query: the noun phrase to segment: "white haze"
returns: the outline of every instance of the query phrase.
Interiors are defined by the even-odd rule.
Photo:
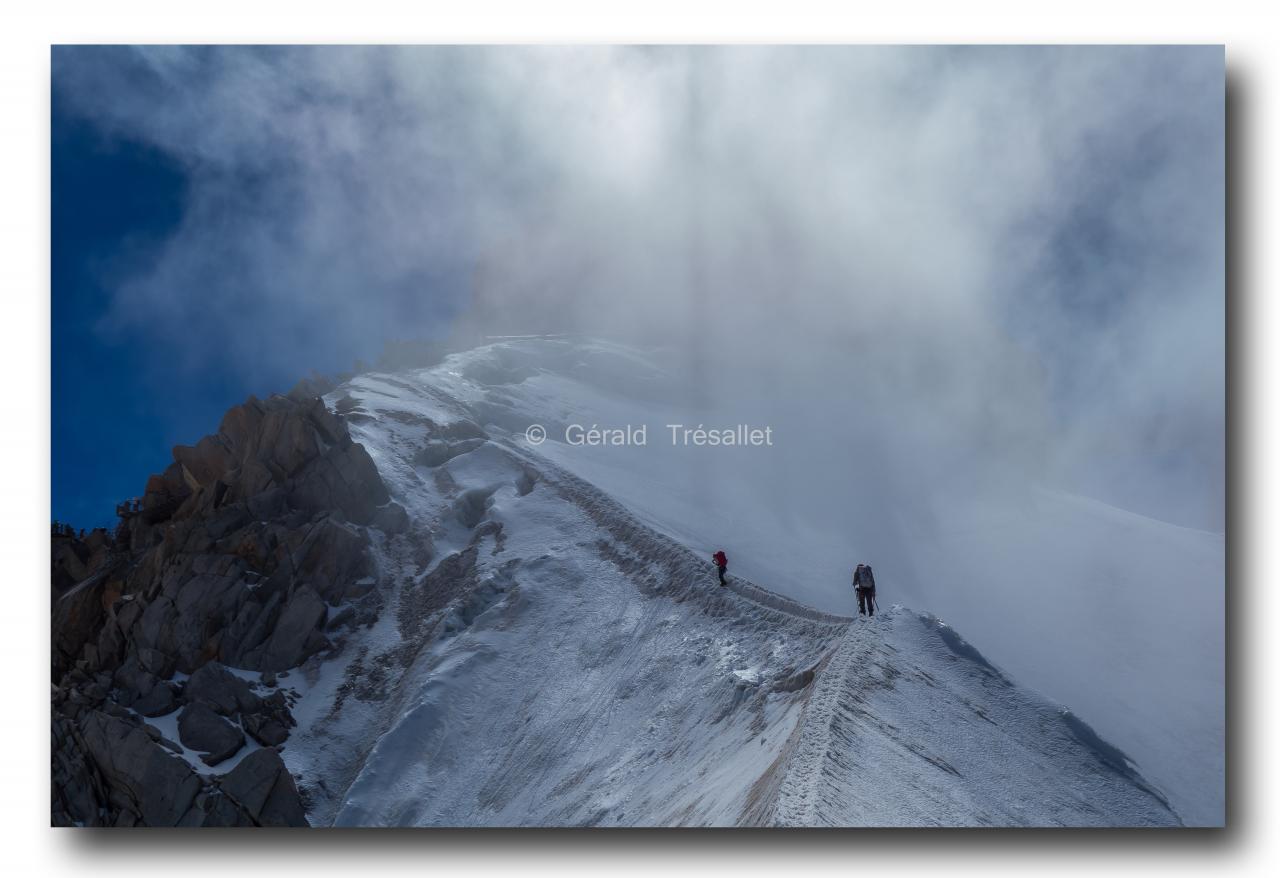
[[[1130,607],[1100,635],[1097,614],[1129,606],[1124,589],[1171,573],[1160,559],[1136,558],[1100,605],[1082,613],[1065,589],[1116,550],[1106,529],[1069,527],[1071,514],[1036,520],[1038,489],[1084,495],[1175,524],[1217,533],[1224,528],[1224,68],[1221,48],[507,48],[56,49],[55,89],[105,130],[169,152],[191,176],[184,222],[146,268],[119,286],[105,330],[164,347],[189,368],[233,358],[249,373],[267,363],[307,371],[320,349],[465,328],[483,333],[575,332],[660,347],[685,392],[675,403],[694,423],[712,416],[775,426],[777,446],[747,467],[712,463],[691,468],[687,481],[714,517],[730,502],[769,504],[794,531],[831,535],[833,566],[864,558],[918,606],[960,617],[965,635],[1050,695],[1083,707],[1104,733],[1126,726],[1124,693],[1085,703],[1130,629],[1203,632],[1191,651],[1212,663],[1194,683],[1151,660],[1134,687],[1183,706],[1160,717],[1208,711],[1210,730],[1196,740],[1220,743],[1221,574],[1203,582],[1203,617],[1184,598]],[[1026,585],[1001,566],[1027,571],[1027,546],[1051,546],[1052,571]],[[422,301],[406,315],[403,290],[417,283]]]

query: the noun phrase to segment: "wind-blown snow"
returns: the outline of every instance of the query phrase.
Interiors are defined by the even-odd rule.
[[[730,527],[703,517],[676,489],[684,463],[652,433],[663,421],[663,374],[628,351],[606,345],[520,340],[453,356],[439,367],[410,374],[360,376],[327,398],[350,411],[351,432],[369,451],[397,501],[409,510],[415,533],[432,532],[435,552],[426,564],[411,538],[374,534],[384,606],[376,624],[349,633],[334,655],[312,662],[289,681],[303,695],[294,712],[300,724],[283,751],[306,796],[312,822],[350,825],[1167,825],[1179,822],[1160,789],[1078,717],[1020,687],[938,619],[896,606],[869,620],[831,614],[835,600],[805,600],[822,591],[804,578],[829,562],[817,554],[794,555],[797,536],[780,510],[732,509],[731,587],[720,589],[708,557]],[[650,446],[644,451],[532,446],[521,435],[529,423],[543,423],[553,436],[568,423],[637,423],[636,406],[649,406]],[[488,439],[455,445],[448,460],[415,463],[415,455],[442,426],[465,420],[484,425]],[[892,594],[892,572],[881,586],[882,598]],[[739,464],[757,449],[734,449]]]

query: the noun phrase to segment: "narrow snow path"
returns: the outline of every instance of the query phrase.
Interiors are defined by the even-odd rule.
[[[867,623],[851,626],[820,666],[797,728],[797,736],[787,761],[788,769],[778,792],[774,819],[781,824],[799,826],[832,825],[831,816],[848,812],[832,777],[833,769],[847,774],[851,769],[847,756],[856,750],[856,741],[847,726],[844,710],[848,700],[848,689],[874,646]]]

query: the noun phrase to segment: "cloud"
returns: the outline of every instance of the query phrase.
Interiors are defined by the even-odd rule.
[[[174,156],[190,175],[184,221],[143,270],[118,285],[104,330],[168,346],[187,369],[231,357],[246,370],[298,371],[378,347],[387,336],[442,335],[464,323],[494,330],[576,330],[663,343],[679,354],[704,397],[768,397],[781,409],[854,411],[882,426],[886,442],[867,452],[907,480],[938,481],[1015,468],[1020,477],[1054,479],[1202,526],[1221,527],[1223,443],[1222,50],[1209,48],[477,48],[61,47],[54,52],[54,88],[109,135],[146,142]]]

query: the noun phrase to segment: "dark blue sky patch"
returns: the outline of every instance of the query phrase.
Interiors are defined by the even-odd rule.
[[[96,330],[109,302],[109,286],[135,268],[181,220],[186,178],[181,169],[155,150],[140,144],[105,138],[96,128],[67,114],[56,86],[52,96],[51,142],[52,426],[52,516],[86,526],[110,524],[115,501],[139,492],[138,474],[164,460],[174,431],[168,426],[172,411],[138,391],[149,364],[146,352],[124,340],[108,341]]]
[[[212,367],[195,374],[172,367],[171,351],[147,341],[136,331],[106,331],[103,326],[115,287],[146,267],[181,222],[188,198],[188,170],[154,147],[106,133],[68,109],[59,88],[59,53],[55,52],[51,114],[52,458],[52,517],[84,527],[113,525],[115,502],[140,493],[148,475],[167,466],[173,444],[192,442],[215,429],[224,411],[253,392],[288,389],[282,386],[252,387],[235,369]],[[145,88],[146,76],[129,68],[127,53],[119,53],[124,80]]]

